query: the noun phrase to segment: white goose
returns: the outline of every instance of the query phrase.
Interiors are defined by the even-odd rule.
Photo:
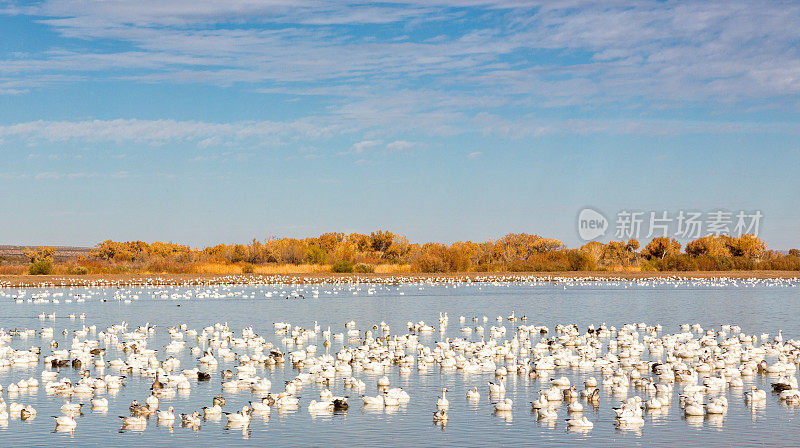
[[[246,424],[250,422],[251,417],[250,413],[252,412],[248,406],[244,406],[241,411],[234,413],[226,413],[226,417],[229,424]]]
[[[129,417],[123,416],[118,417],[122,420],[122,424],[123,428],[129,428],[138,429],[146,427],[147,423],[147,418],[140,416],[131,416]]]
[[[488,383],[489,387],[489,391],[491,395],[501,395],[505,393],[505,385],[503,380],[502,379],[497,383],[490,382]]]
[[[495,410],[498,411],[511,411],[513,408],[513,401],[509,398],[507,398],[503,400],[498,402],[494,405]]]
[[[174,409],[171,405],[166,411],[158,411],[157,414],[157,420],[162,421],[174,421],[175,419]]]
[[[55,421],[57,427],[62,428],[75,428],[77,425],[77,423],[73,416],[69,415],[67,416],[54,416]]]
[[[593,428],[593,423],[587,417],[583,416],[584,417],[568,419],[566,422],[569,427],[582,428]]]
[[[259,401],[256,402],[250,401],[249,404],[253,411],[261,413],[269,413],[271,410],[270,406],[266,400],[267,399],[262,399],[262,401],[258,402]]]
[[[446,388],[442,388],[442,393],[441,397],[438,398],[437,403],[437,408],[440,409],[447,409],[449,406],[449,401],[446,397],[446,392],[449,390]]]

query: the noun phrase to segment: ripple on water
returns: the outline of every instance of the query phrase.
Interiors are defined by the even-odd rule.
[[[467,325],[498,325],[493,317],[512,312],[528,316],[527,324],[553,325],[562,323],[618,325],[633,322],[661,323],[668,332],[678,332],[678,324],[698,322],[706,328],[732,322],[749,333],[785,331],[785,338],[800,336],[799,305],[796,284],[713,284],[685,281],[681,282],[597,282],[434,285],[304,286],[302,292],[319,289],[319,299],[283,299],[297,288],[290,285],[205,287],[61,288],[28,290],[27,295],[62,294],[60,304],[0,302],[2,328],[53,328],[62,349],[70,343],[59,331],[80,328],[83,323],[104,327],[126,320],[132,327],[147,322],[160,326],[149,347],[162,349],[170,340],[164,328],[184,322],[196,329],[222,320],[236,331],[253,323],[256,332],[279,346],[281,337],[272,333],[272,322],[284,321],[309,327],[314,321],[337,332],[344,331],[344,323],[354,319],[361,329],[385,320],[395,333],[404,332],[406,321],[435,323],[439,312],[448,312],[451,320],[446,334],[423,334],[419,340],[429,346],[445,337],[461,337],[458,315],[468,316]],[[397,409],[368,410],[353,405],[346,414],[310,415],[303,404],[318,397],[320,386],[308,384],[300,390],[301,406],[298,410],[273,411],[267,418],[254,418],[248,429],[225,428],[224,419],[204,421],[199,430],[159,425],[152,418],[144,431],[120,431],[119,415],[126,415],[132,399],[144,400],[150,380],[129,374],[124,389],[103,395],[111,402],[106,412],[95,412],[86,405],[74,432],[56,432],[51,415],[58,415],[63,399],[46,396],[42,387],[4,399],[33,405],[39,412],[35,420],[0,423],[0,436],[23,446],[62,445],[168,445],[217,446],[222,443],[250,445],[350,446],[355,445],[391,446],[415,444],[421,446],[525,445],[538,443],[597,446],[687,443],[706,446],[781,445],[792,439],[799,409],[781,405],[772,393],[763,407],[754,409],[744,404],[740,391],[725,391],[731,407],[725,417],[692,421],[682,416],[676,401],[665,412],[646,414],[642,427],[616,428],[610,408],[618,400],[603,394],[598,410],[587,406],[583,413],[596,424],[590,432],[569,431],[564,421],[567,416],[563,403],[554,422],[537,421],[529,406],[545,382],[510,376],[506,395],[515,402],[511,416],[495,414],[485,384],[494,380],[494,374],[444,371],[434,367],[400,376],[395,368],[387,374],[393,385],[400,385],[411,394],[411,402]],[[188,412],[209,404],[210,398],[218,393],[221,380],[217,372],[209,382],[192,382],[191,392],[162,400],[164,406],[174,405],[176,412]],[[442,385],[450,388],[450,419],[446,426],[433,425],[431,416]],[[38,375],[42,365],[0,368],[0,385]],[[270,377],[274,389],[297,373],[288,365],[270,369],[259,367],[256,375]],[[248,392],[226,392],[228,410],[238,409],[254,397]],[[552,376],[567,376],[575,385],[598,371],[559,370]],[[377,374],[353,373],[367,382],[366,394],[376,395]],[[50,350],[37,336],[24,341],[14,339],[9,345],[22,349],[32,344],[43,345],[44,354]],[[357,398],[359,393],[344,388],[339,379],[330,387],[334,394]],[[482,395],[477,404],[464,400],[465,389],[477,385]],[[195,366],[188,348],[174,354],[186,369]],[[768,389],[768,378],[757,375],[751,384]],[[60,374],[77,381],[77,371],[65,367]],[[471,322],[472,315],[489,316],[487,324]],[[19,296],[18,289],[0,290],[5,297]],[[38,320],[38,313],[56,313],[55,319]],[[68,319],[69,314],[86,312],[86,320]],[[80,294],[84,302],[62,300],[69,295]],[[235,363],[221,360],[219,369],[234,368]],[[467,337],[477,341],[481,336],[475,332]],[[118,299],[137,297],[128,304]],[[342,343],[333,342],[332,354]],[[631,387],[629,395],[641,393]],[[109,353],[107,360],[120,355]]]

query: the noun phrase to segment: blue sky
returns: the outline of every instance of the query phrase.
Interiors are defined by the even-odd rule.
[[[367,232],[380,228],[406,234],[414,241],[487,240],[512,232],[538,233],[577,246],[576,216],[583,207],[594,207],[612,220],[618,211],[762,211],[760,234],[771,248],[800,247],[797,199],[800,189],[800,4],[793,2],[733,1],[625,1],[413,0],[366,2],[307,0],[103,0],[0,1],[0,182],[0,244],[92,244],[105,239],[171,240],[198,246],[272,236],[311,236],[327,231]]]

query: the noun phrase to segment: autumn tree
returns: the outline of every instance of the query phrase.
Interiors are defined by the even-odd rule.
[[[446,272],[449,268],[447,257],[448,248],[444,244],[438,243],[427,243],[422,245],[412,262],[413,269],[418,272]]]
[[[55,254],[55,249],[51,247],[43,246],[36,249],[26,249],[24,252],[31,262],[28,269],[28,272],[33,275],[46,275],[52,273],[53,269],[53,258]]]
[[[667,237],[656,237],[649,242],[641,254],[650,259],[664,259],[665,257],[679,254],[681,249],[681,244],[674,239],[671,239]]]
[[[564,248],[563,243],[559,240],[543,238],[538,235],[521,233],[519,234],[509,234],[505,236],[497,242],[498,247],[502,255],[503,261],[508,262],[513,262],[526,260],[536,253],[560,250]]]
[[[106,240],[97,244],[90,252],[90,256],[96,258],[104,260],[110,260],[114,258],[119,248],[119,243],[110,240]]]
[[[337,262],[352,262],[356,251],[356,247],[354,243],[349,241],[344,240],[337,243],[334,247],[332,254],[332,261]]]
[[[743,234],[741,236],[725,240],[726,246],[732,256],[736,256],[748,258],[759,258],[766,249],[766,245],[762,240],[751,234]]]
[[[369,248],[374,252],[378,254],[381,258],[385,252],[389,249],[393,242],[394,237],[392,233],[387,231],[378,230],[377,232],[371,232],[369,239]]]
[[[590,256],[594,263],[599,263],[603,255],[605,250],[605,246],[603,243],[596,241],[592,241],[580,247],[580,251]]]
[[[685,252],[689,255],[696,256],[721,256],[723,257],[730,256],[730,252],[725,241],[731,237],[723,235],[708,235],[688,243],[685,248]]]
[[[450,249],[452,253],[452,260],[458,260],[459,265],[463,266],[463,268],[458,270],[467,270],[474,266],[478,265],[481,259],[482,252],[480,246],[474,242],[468,241],[462,242],[454,242]]]
[[[339,243],[345,241],[346,236],[344,233],[334,232],[327,232],[329,233],[324,233],[317,238],[316,245],[323,249],[327,254],[332,254]]]
[[[575,271],[587,271],[596,269],[596,261],[589,252],[579,250],[571,249],[566,252],[570,270]]]
[[[319,246],[313,245],[314,246],[309,246],[306,250],[304,261],[311,264],[323,264],[327,262],[327,254],[323,248]]]
[[[391,245],[384,254],[384,259],[391,262],[401,262],[409,253],[412,245],[411,244],[406,236],[394,233]]]
[[[29,259],[31,263],[34,263],[41,260],[48,260],[52,262],[53,258],[55,254],[55,250],[53,247],[45,246],[41,246],[35,249],[25,249],[23,252],[25,256]]]
[[[369,250],[371,245],[371,240],[369,236],[361,234],[355,233],[351,233],[347,238],[347,240],[354,244],[358,252],[365,252]]]
[[[612,241],[605,245],[601,260],[608,264],[614,265],[614,264],[627,266],[636,261],[637,257],[636,251],[640,245],[634,238],[626,242],[622,241]]]

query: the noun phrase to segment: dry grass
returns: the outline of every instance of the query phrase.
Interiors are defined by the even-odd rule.
[[[0,265],[0,275],[20,275],[27,274],[28,270],[28,266],[14,265]]]
[[[375,266],[375,273],[382,274],[398,274],[411,273],[412,269],[411,265],[405,264],[380,264]]]
[[[638,272],[642,271],[642,270],[641,266],[611,266],[606,269],[606,270],[614,272]]]
[[[206,263],[195,264],[193,271],[197,274],[212,274],[229,275],[242,274],[242,266],[235,264]]]
[[[264,265],[254,265],[254,273],[271,275],[284,274],[306,274],[327,273],[331,272],[331,265],[305,264],[298,265],[290,264],[266,264]]]
[[[253,266],[253,273],[270,275],[289,274],[303,274],[326,273],[330,272],[330,265],[323,265],[303,264],[299,265],[289,264],[258,264]],[[210,263],[200,263],[193,266],[192,273],[201,274],[234,275],[243,273],[244,265],[240,264]]]
[[[305,274],[331,273],[331,264],[255,264],[252,273],[270,275]],[[209,263],[199,263],[192,266],[192,273],[199,274],[234,275],[243,273],[243,264]],[[404,264],[380,264],[375,266],[375,273],[384,274],[404,274],[412,272],[410,265]]]

